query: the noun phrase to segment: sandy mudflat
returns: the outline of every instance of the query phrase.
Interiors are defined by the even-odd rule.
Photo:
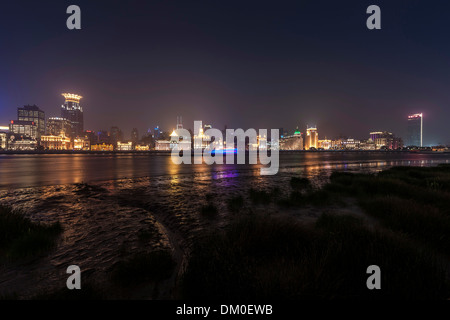
[[[255,212],[295,216],[306,223],[314,221],[322,212],[336,208],[319,209],[312,207],[293,209],[281,209],[274,204],[254,206],[248,198],[250,188],[270,190],[277,187],[281,196],[289,194],[291,177],[300,173],[287,171],[274,176],[260,176],[257,171],[236,172],[176,175],[152,178],[126,179],[85,184],[75,184],[14,189],[0,191],[0,203],[20,210],[34,221],[49,223],[59,221],[64,229],[55,248],[42,257],[7,263],[0,266],[0,297],[15,294],[20,298],[28,298],[66,288],[66,270],[69,265],[78,265],[82,271],[82,281],[94,281],[108,287],[111,272],[117,263],[135,254],[165,248],[171,251],[177,263],[174,275],[156,290],[146,288],[134,293],[136,298],[155,298],[160,299],[173,298],[175,294],[172,290],[184,266],[193,241],[204,232],[222,228],[238,214],[229,211],[226,204],[228,199],[239,194],[244,197],[244,205],[239,214],[244,214],[251,210]],[[316,188],[326,182],[331,171],[317,170],[302,174],[309,177]],[[201,207],[207,203],[207,198],[219,209],[216,218],[207,218],[200,214]],[[137,235],[144,231],[152,235],[143,241]],[[358,207],[351,206],[344,210],[358,212]],[[110,290],[109,297],[116,297]],[[117,298],[123,297],[119,292]]]

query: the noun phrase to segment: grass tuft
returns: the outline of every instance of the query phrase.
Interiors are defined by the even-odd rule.
[[[292,177],[290,181],[290,184],[293,189],[301,189],[310,188],[311,186],[311,184],[310,180],[306,178]]]
[[[149,253],[136,254],[128,260],[119,262],[114,268],[111,276],[114,283],[125,287],[135,285],[145,281],[158,282],[169,278],[170,277],[175,266],[175,263],[170,252],[163,250],[159,250]]]
[[[229,199],[227,202],[227,206],[229,210],[230,211],[234,213],[239,212],[239,210],[241,210],[244,205],[244,197],[243,199],[242,195],[238,195]]]
[[[215,217],[218,213],[218,209],[217,208],[214,204],[210,203],[207,204],[202,206],[200,210],[201,215],[205,217],[211,218]]]
[[[351,216],[322,215],[315,227],[305,227],[292,220],[269,217],[247,216],[234,222],[224,232],[212,234],[195,246],[182,281],[183,298],[208,300],[213,299],[294,299],[310,298],[331,299],[340,298],[344,299],[359,298],[365,299],[396,298],[406,299],[429,298],[444,299],[449,297],[449,287],[443,271],[437,264],[434,256],[421,251],[406,239],[384,232],[373,232],[365,228],[361,220]],[[380,266],[383,275],[382,290],[368,290],[366,286],[367,274],[367,267],[374,264]]]
[[[14,259],[35,256],[43,253],[52,248],[55,244],[55,238],[61,233],[62,228],[59,222],[54,223],[50,225],[46,225],[34,222],[24,216],[21,212],[15,211],[8,207],[0,206],[0,257],[8,259]]]

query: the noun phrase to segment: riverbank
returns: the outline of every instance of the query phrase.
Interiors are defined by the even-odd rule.
[[[51,154],[86,154],[97,155],[120,154],[134,154],[143,155],[147,154],[151,155],[156,154],[171,154],[171,150],[151,150],[139,151],[135,150],[121,151],[117,150],[113,151],[96,151],[74,150],[0,150],[0,155],[18,155],[23,154],[28,155]],[[377,153],[398,153],[429,154],[450,154],[450,151],[415,150],[279,150],[279,153],[327,153],[366,153],[370,154]]]
[[[25,188],[0,192],[0,204],[19,209],[32,221],[47,224],[59,222],[63,230],[54,248],[38,258],[17,260],[0,266],[0,296],[6,297],[51,299],[60,298],[112,299],[245,298],[265,299],[402,298],[445,299],[449,297],[449,218],[450,166],[442,165],[424,168],[414,167],[397,167],[377,173],[335,173],[323,180],[306,179],[303,175],[289,173],[277,178],[254,176],[220,176],[213,180],[203,176],[176,176],[154,179],[125,179],[94,184],[81,184]],[[66,267],[72,264],[80,265],[85,290],[77,293],[65,289]],[[382,273],[382,291],[369,291],[366,286],[368,264],[380,265]]]

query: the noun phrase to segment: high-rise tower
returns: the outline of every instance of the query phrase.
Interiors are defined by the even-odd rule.
[[[410,147],[411,146],[417,146],[422,147],[423,145],[423,114],[422,113],[418,114],[408,115],[408,128],[407,135],[408,133],[407,142]]]
[[[305,149],[305,150],[309,150],[312,148],[318,149],[318,134],[317,129],[314,125],[314,127],[307,127],[306,136],[304,141]]]
[[[81,96],[75,94],[67,93],[62,93],[65,99],[65,103],[61,107],[61,117],[69,120],[72,124],[72,136],[74,137],[83,135],[84,127],[83,114],[83,110],[80,104]]]

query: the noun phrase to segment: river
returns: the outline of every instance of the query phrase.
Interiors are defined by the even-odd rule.
[[[218,165],[174,165],[169,154],[153,154],[60,154],[0,155],[0,189],[22,187],[69,184],[87,182],[114,180],[128,178],[158,177],[178,175],[182,176],[191,175],[209,176],[213,179],[219,177],[238,175],[259,175],[260,165],[232,165],[228,164]],[[398,152],[299,152],[285,153],[281,152],[279,174],[292,173],[298,173],[303,174],[310,178],[316,175],[334,170],[369,171],[378,171],[388,167],[401,165],[426,166],[435,165],[439,163],[450,163],[450,153],[420,153]]]

